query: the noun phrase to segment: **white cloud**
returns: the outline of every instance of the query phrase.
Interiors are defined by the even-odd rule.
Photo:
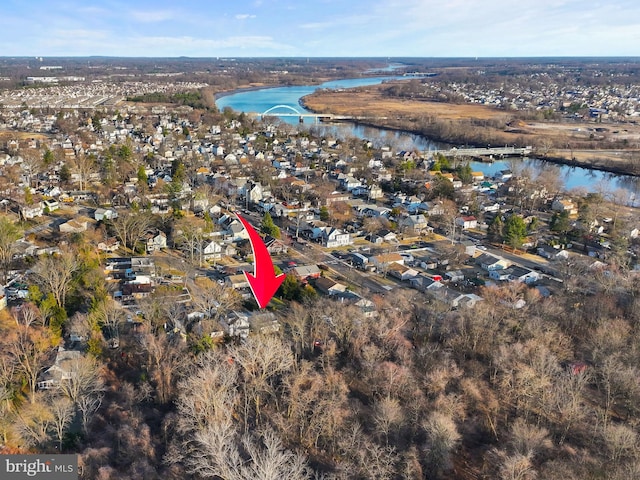
[[[296,47],[281,43],[269,36],[234,36],[218,39],[197,38],[188,36],[173,37],[169,36],[148,36],[130,39],[138,48],[142,55],[157,56],[189,55],[196,56],[216,56],[223,51],[234,50],[246,51],[246,56],[272,54],[291,55],[296,52]]]
[[[235,14],[235,18],[239,20],[243,20],[247,19],[256,18],[256,15],[252,14],[237,14],[236,16]]]
[[[179,18],[184,14],[175,11],[169,10],[148,10],[150,11],[132,10],[134,11],[129,11],[127,15],[134,20],[141,23],[156,23]]]

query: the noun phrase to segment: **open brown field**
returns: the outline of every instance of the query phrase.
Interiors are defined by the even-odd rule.
[[[37,139],[42,140],[49,137],[49,135],[41,133],[31,132],[27,132],[10,130],[0,130],[0,143],[13,139],[18,140]]]
[[[437,116],[441,119],[450,120],[457,120],[470,118],[485,119],[508,119],[508,113],[503,111],[480,105],[466,104],[450,104],[435,102],[416,101],[386,98],[380,94],[381,85],[345,90],[321,91],[305,97],[304,101],[306,107],[316,112],[358,116],[376,116],[380,117],[404,115],[411,116]]]

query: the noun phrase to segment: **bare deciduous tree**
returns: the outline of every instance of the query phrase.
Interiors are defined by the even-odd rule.
[[[73,168],[78,177],[79,188],[81,191],[85,190],[87,182],[90,178],[91,174],[95,172],[97,168],[96,160],[93,155],[86,155],[82,154],[77,156],[74,160]]]
[[[398,400],[394,398],[385,397],[381,399],[375,404],[374,409],[373,421],[376,426],[378,431],[382,434],[387,444],[389,444],[390,435],[391,437],[402,425],[404,421],[404,413]]]
[[[81,417],[80,419],[83,431],[86,433],[88,432],[88,426],[94,413],[99,409],[102,403],[103,396],[100,392],[93,395],[84,395],[80,396],[76,405]]]
[[[498,478],[501,480],[532,480],[537,477],[537,473],[534,469],[530,457],[517,453],[510,455],[502,451],[499,451],[494,454],[496,458],[496,462],[499,466],[498,471]]]
[[[93,313],[99,325],[108,330],[110,338],[115,339],[119,338],[119,332],[120,326],[125,322],[126,312],[122,306],[110,297],[100,303]]]
[[[44,447],[49,440],[54,421],[54,417],[49,407],[40,394],[37,399],[35,398],[26,406],[20,410],[14,425],[15,432],[22,441],[25,446],[32,447]]]
[[[42,315],[40,311],[36,305],[30,302],[26,302],[20,306],[20,310],[12,309],[12,312],[17,324],[19,325],[23,325],[26,327],[37,326],[42,320]]]
[[[193,284],[190,290],[194,307],[199,311],[204,313],[205,317],[217,321],[231,311],[239,307],[242,303],[242,297],[236,290],[208,279],[197,279],[199,282]]]
[[[0,264],[2,267],[3,276],[2,277],[3,285],[7,280],[7,275],[15,250],[15,242],[19,239],[21,234],[20,230],[11,219],[3,215],[0,218]]]
[[[632,427],[622,424],[615,424],[611,423],[603,432],[603,439],[609,455],[610,461],[615,465],[622,459],[630,456],[633,454],[637,454],[639,445],[638,442],[638,435]]]
[[[248,418],[251,408],[255,414],[256,422],[260,420],[262,404],[274,395],[276,387],[275,383],[281,375],[290,370],[294,364],[293,355],[290,348],[278,337],[269,335],[270,336],[251,337],[245,342],[230,349],[229,353],[239,365],[244,379],[243,386],[245,400],[244,404],[245,424],[248,424]]]
[[[62,445],[67,428],[71,423],[75,414],[74,406],[72,401],[65,397],[55,396],[49,402],[49,407],[52,417],[52,429],[55,435],[58,445],[59,450],[62,450]]]
[[[104,389],[104,383],[101,376],[100,366],[96,360],[91,357],[85,356],[74,358],[66,363],[65,368],[67,375],[59,381],[58,387],[61,393],[72,401],[77,406],[83,397],[97,397],[101,395]]]
[[[145,232],[149,227],[151,223],[151,217],[145,212],[128,213],[120,212],[118,217],[112,220],[111,224],[116,237],[121,241],[122,245],[126,248],[134,249],[137,242],[142,239]]]
[[[161,332],[157,335],[150,333],[145,334],[141,336],[141,344],[147,354],[147,363],[156,392],[157,401],[162,404],[166,404],[172,399],[178,374],[185,363],[185,346],[179,338],[172,342],[167,335]]]
[[[65,249],[61,254],[42,256],[32,270],[38,281],[43,287],[45,291],[52,294],[58,306],[65,308],[66,297],[70,287],[73,276],[79,267],[78,258],[74,252]]]
[[[427,437],[427,441],[426,452],[429,463],[433,471],[440,472],[445,471],[451,467],[451,453],[461,439],[454,421],[449,417],[437,412],[433,412],[424,422],[422,426],[426,433]]]
[[[509,443],[510,448],[515,452],[528,458],[532,457],[544,450],[552,447],[552,443],[549,437],[549,433],[547,429],[528,424],[523,419],[519,418],[514,421],[511,429]]]
[[[17,366],[17,371],[24,376],[30,392],[30,401],[35,403],[35,396],[37,381],[53,348],[51,344],[51,340],[44,330],[25,327],[18,327],[17,335],[11,346],[11,353]]]

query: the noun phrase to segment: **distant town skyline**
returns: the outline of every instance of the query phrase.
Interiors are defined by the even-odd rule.
[[[169,57],[178,56],[201,57],[404,57],[636,56],[640,55],[640,3],[635,0],[612,0],[605,2],[590,0],[449,0],[237,0],[232,2],[217,0],[197,0],[181,3],[164,0],[117,1],[43,0],[7,0],[0,9],[0,56],[116,56]]]

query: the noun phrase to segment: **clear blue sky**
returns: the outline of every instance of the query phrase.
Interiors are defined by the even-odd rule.
[[[3,0],[0,4],[0,56],[74,56],[97,55],[120,56],[173,56],[226,57],[277,56],[415,56],[419,57],[474,56],[640,56],[640,0],[255,0],[102,0]]]

